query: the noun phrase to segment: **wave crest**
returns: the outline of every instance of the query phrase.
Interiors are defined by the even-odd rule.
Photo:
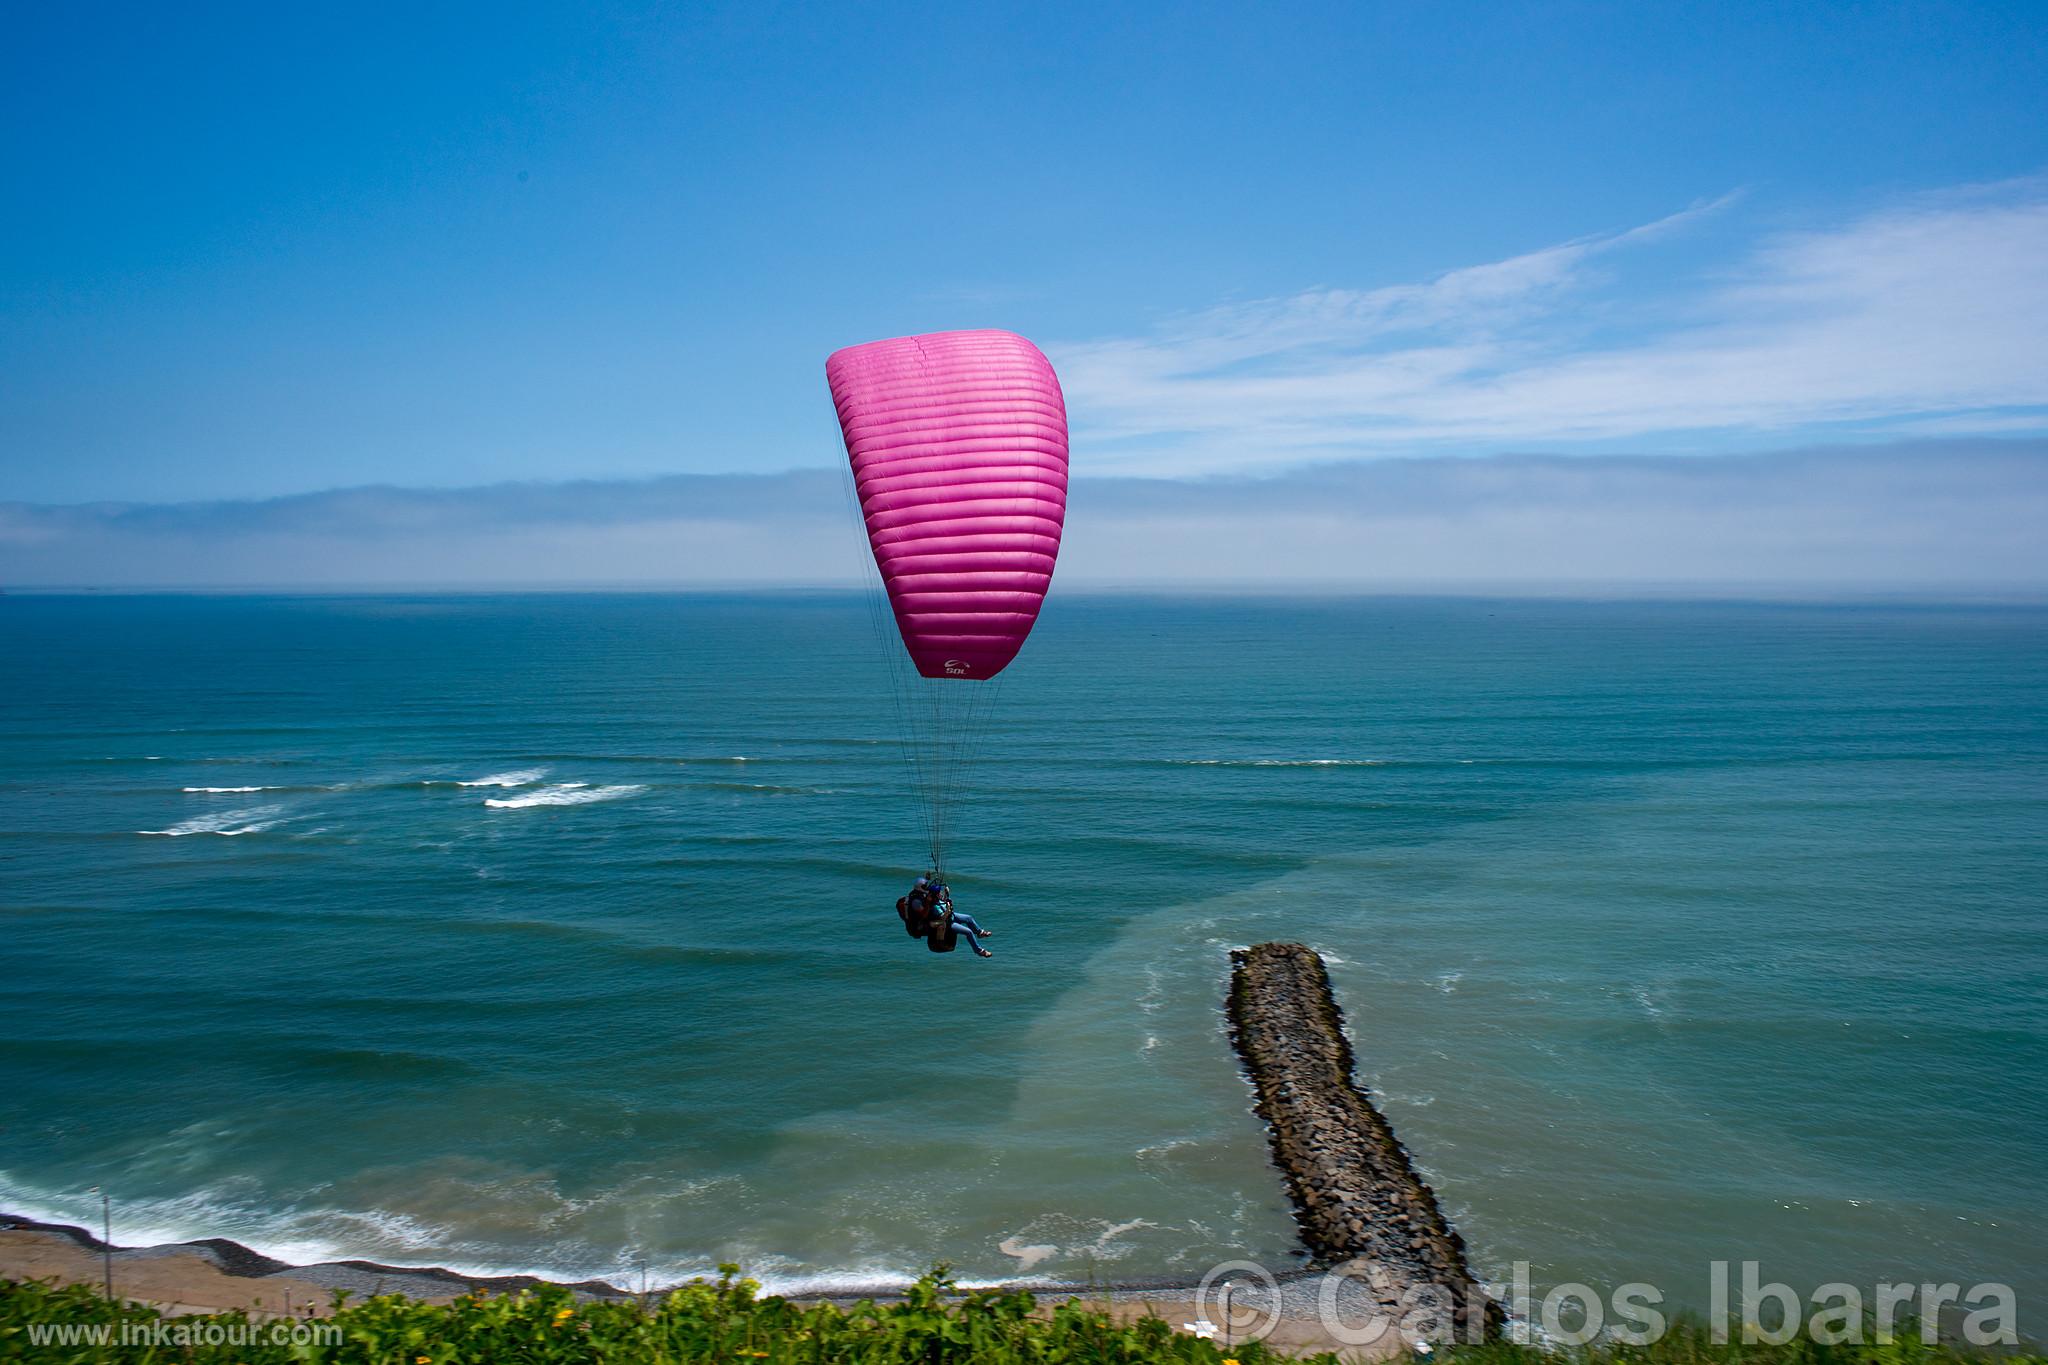
[[[1264,758],[1260,759],[1172,759],[1164,761],[1179,766],[1276,767],[1346,767],[1385,766],[1388,760],[1370,759],[1326,758],[1304,759]]]
[[[487,798],[483,804],[490,808],[511,809],[547,806],[571,806],[611,800],[646,791],[645,785],[628,784],[594,787],[584,783],[563,783],[545,787],[535,791],[504,798]]]
[[[275,827],[282,819],[282,807],[267,806],[221,812],[195,817],[165,829],[136,831],[141,835],[179,837],[195,834],[210,834],[229,837],[262,832]]]
[[[457,781],[454,785],[469,788],[490,787],[505,788],[529,785],[540,780],[547,770],[537,768],[516,770],[498,773],[472,780]]]

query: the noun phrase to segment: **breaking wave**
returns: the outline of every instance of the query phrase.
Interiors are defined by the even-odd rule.
[[[564,783],[547,786],[538,790],[504,798],[486,798],[484,805],[491,808],[511,809],[546,806],[571,806],[611,800],[645,791],[645,785],[627,784],[593,787],[583,783]]]
[[[539,781],[545,774],[546,769],[523,769],[494,774],[472,780],[457,781],[453,785],[470,788],[488,787],[505,788],[523,786]]]
[[[210,834],[228,837],[262,832],[275,827],[282,817],[281,807],[269,806],[208,814],[184,821],[165,829],[136,831],[143,835],[175,837],[197,834]]]
[[[1327,758],[1309,759],[1266,759],[1169,759],[1163,761],[1178,766],[1273,767],[1348,767],[1385,766],[1388,760]]]

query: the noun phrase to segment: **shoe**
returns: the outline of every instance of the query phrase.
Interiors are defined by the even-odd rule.
[[[993,931],[988,929],[983,929],[979,931],[979,936],[985,939],[993,936]]]
[[[993,956],[991,951],[977,945],[974,948],[975,953],[982,958],[988,958]]]

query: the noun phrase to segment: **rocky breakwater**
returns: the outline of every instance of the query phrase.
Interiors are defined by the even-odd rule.
[[[1498,1331],[1502,1313],[1470,1273],[1462,1240],[1446,1221],[1429,1186],[1420,1178],[1386,1119],[1354,1081],[1354,1059],[1321,956],[1300,944],[1268,943],[1235,952],[1228,1008],[1232,1038],[1258,1094],[1256,1112],[1268,1123],[1273,1156],[1289,1187],[1303,1241],[1319,1266],[1349,1268],[1371,1285],[1375,1299],[1398,1317],[1423,1304],[1448,1315],[1459,1340],[1475,1340]]]

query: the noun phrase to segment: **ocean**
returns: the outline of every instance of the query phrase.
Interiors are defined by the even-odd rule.
[[[1712,1260],[1752,1260],[1784,1282],[2003,1281],[2038,1303],[2048,1271],[2048,610],[2030,606],[1093,596],[1058,590],[1003,689],[953,818],[948,864],[959,905],[996,930],[993,959],[927,954],[893,913],[924,852],[878,647],[857,594],[0,597],[0,1209],[88,1223],[109,1191],[118,1242],[223,1234],[272,1253],[663,1280],[735,1260],[776,1288],[874,1282],[948,1260],[965,1279],[1193,1277],[1229,1258],[1294,1265],[1292,1221],[1220,1016],[1230,946],[1285,937],[1326,953],[1368,1082],[1491,1280],[1654,1282],[1677,1304],[1705,1307]]]

